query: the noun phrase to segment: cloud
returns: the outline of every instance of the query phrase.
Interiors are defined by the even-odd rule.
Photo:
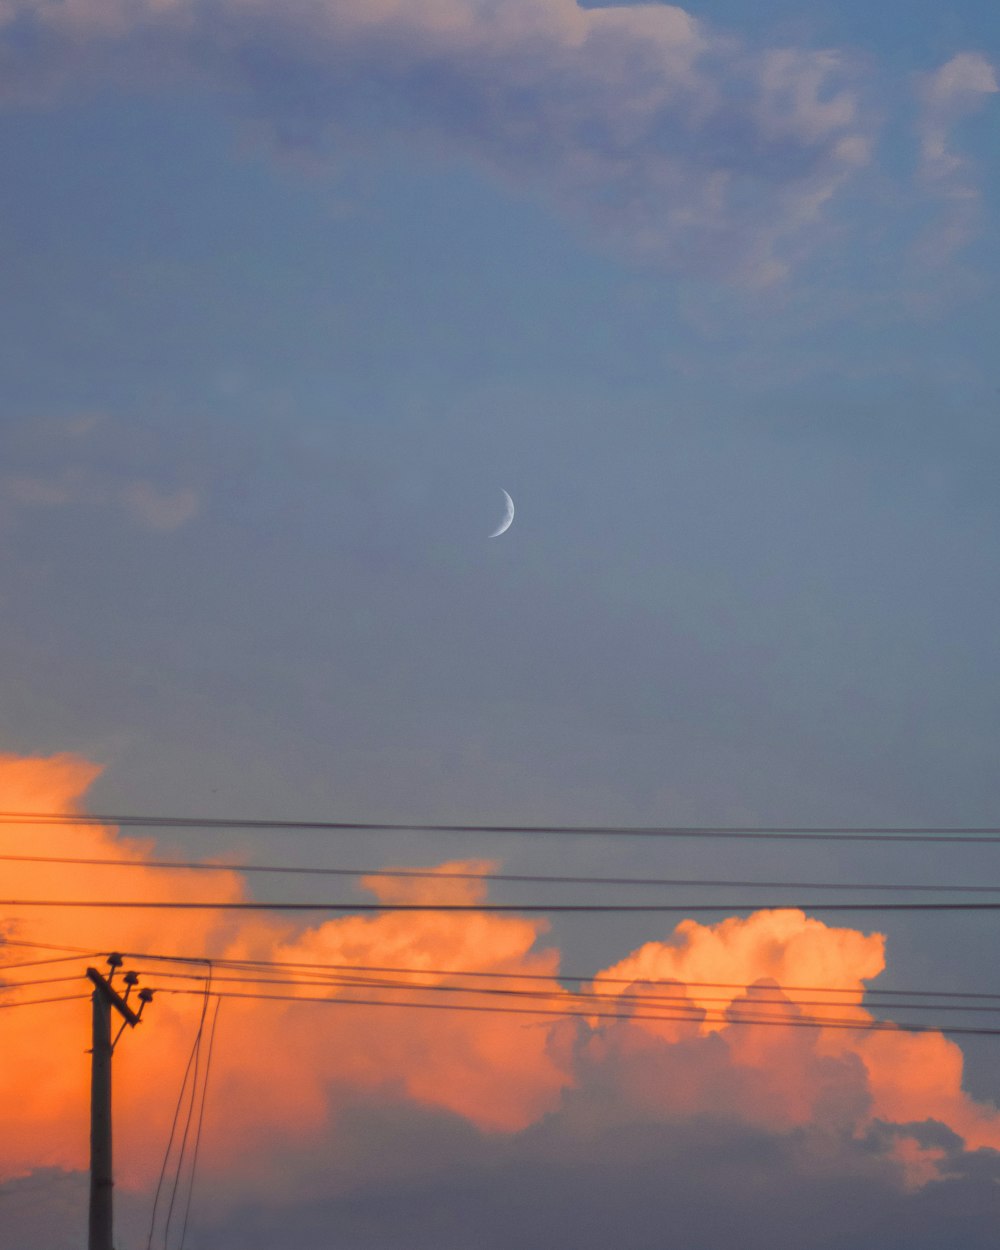
[[[4,459],[8,467],[20,461],[27,466],[0,474],[0,517],[10,522],[20,514],[55,509],[83,508],[122,511],[142,527],[161,532],[175,531],[199,514],[202,498],[191,485],[166,486],[131,471],[126,462],[134,456],[126,428],[99,415],[85,413],[73,418],[30,423],[30,429],[9,426],[5,431]],[[122,460],[117,470],[104,466]],[[148,462],[149,450],[140,458]]]
[[[539,194],[582,227],[634,255],[672,268],[763,283],[781,278],[819,224],[831,199],[869,162],[876,124],[863,102],[856,66],[845,52],[780,46],[759,50],[669,4],[582,8],[575,0],[347,0],[338,3],[176,0],[8,0],[7,90],[36,94],[49,79],[134,75],[141,80],[143,66],[209,78],[242,97],[246,108],[285,146],[322,146],[327,135],[351,143],[396,136],[444,151],[457,151],[500,178]]]
[[[863,175],[874,163],[883,123],[896,116],[916,128],[920,170],[897,184],[899,197],[941,205],[941,220],[917,250],[936,265],[970,241],[977,231],[979,197],[971,167],[952,147],[954,125],[996,90],[995,70],[980,51],[964,51],[919,81],[916,96],[890,97],[876,70],[855,51],[749,41],[669,3],[582,7],[576,0],[490,0],[260,0],[3,0],[0,6],[1,102],[12,108],[72,90],[210,88],[282,152],[310,165],[334,158],[339,149],[404,143],[409,151],[463,159],[513,188],[540,198],[585,234],[642,264],[756,288],[781,281],[825,243],[842,233],[867,195],[871,212],[884,202],[885,180],[875,189]]]
[[[597,1250],[625,1241],[632,1250],[661,1250],[665,1244],[712,1250],[736,1243],[748,1250],[818,1250],[871,1243],[874,1229],[883,1244],[933,1250],[946,1243],[981,1250],[992,1245],[998,1159],[963,1154],[949,1135],[927,1133],[955,1166],[954,1178],[914,1194],[902,1190],[876,1139],[804,1130],[780,1136],[731,1121],[699,1117],[667,1124],[648,1120],[608,1125],[599,1102],[586,1090],[558,1115],[504,1142],[474,1140],[438,1117],[354,1111],[348,1125],[355,1139],[384,1147],[389,1166],[378,1178],[344,1191],[335,1173],[328,1191],[307,1201],[275,1207],[252,1201],[200,1226],[208,1243],[223,1250],[263,1250],[285,1239],[306,1250],[328,1245],[333,1231],[346,1243],[381,1250],[404,1245],[415,1250],[462,1250],[472,1244],[491,1250],[517,1245],[532,1250],[566,1247]],[[417,1140],[434,1141],[440,1170],[422,1159],[407,1170],[402,1156]]]
[[[334,1116],[338,1089],[393,1090],[402,1098],[451,1110],[485,1130],[510,1131],[531,1122],[554,1106],[566,1078],[549,1055],[546,1028],[527,1029],[517,1016],[442,1018],[441,1013],[389,1008],[336,1012],[316,1028],[315,1006],[229,1002],[219,1030],[229,1059],[221,1060],[212,1097],[227,1128],[214,1139],[217,1166],[243,1168],[247,1177],[270,1167],[268,1143],[307,1142]],[[555,979],[557,952],[533,949],[545,926],[541,921],[483,913],[410,916],[404,913],[346,917],[302,931],[287,921],[266,916],[250,919],[210,910],[180,915],[67,909],[43,915],[14,908],[0,916],[0,935],[109,950],[164,951],[199,956],[210,950],[225,957],[442,969],[467,967],[540,976],[539,988],[561,998],[565,994]],[[86,1012],[58,1003],[37,1013],[7,1011],[0,1019],[2,1048],[11,1059],[0,1072],[0,1106],[6,1108],[0,1140],[0,1174],[12,1175],[37,1166],[83,1167],[85,1142],[78,1128],[86,1114],[86,1063],[65,1053],[63,1041],[73,1029],[86,1029]],[[142,1187],[155,1174],[171,1111],[163,1092],[175,1087],[199,1009],[198,1000],[171,994],[170,978],[159,978],[167,991],[157,1001],[156,1023],[123,1048],[118,1087],[137,1117],[123,1129],[123,1184]],[[2,867],[3,897],[94,897],[197,901],[247,898],[243,879],[235,872],[192,874],[109,868],[83,878],[79,867],[6,863]],[[99,770],[73,757],[1,760],[0,793],[5,810],[72,811]],[[117,838],[110,829],[55,826],[34,832],[49,853],[140,858],[152,849],[149,841]],[[0,848],[9,852],[24,846],[23,830],[0,826]],[[39,1024],[54,1028],[52,1047],[38,1047]],[[476,902],[479,887],[472,881],[462,896]],[[255,1038],[253,1048],[238,1044],[243,1036]],[[23,1080],[32,1092],[13,1096]]]
[[[122,500],[130,512],[142,523],[152,529],[163,532],[175,530],[196,516],[199,510],[199,498],[190,486],[166,492],[147,480],[137,480],[126,485],[121,492]]]
[[[80,466],[74,466],[51,475],[11,474],[0,478],[0,506],[6,505],[8,513],[22,510],[79,507],[101,508],[120,507],[144,527],[161,532],[173,531],[194,518],[200,510],[199,496],[192,488],[163,489],[145,479],[113,479]]]
[[[974,52],[964,52],[956,55],[935,71],[927,75],[924,81],[922,94],[928,109],[939,113],[955,115],[979,106],[981,95],[995,93],[999,90],[995,69],[982,53]]]
[[[372,1187],[401,1186],[450,1168],[452,1182],[471,1159],[523,1174],[591,1176],[598,1152],[630,1150],[707,1131],[715,1158],[726,1142],[766,1141],[772,1161],[749,1154],[725,1165],[781,1187],[771,1168],[812,1169],[841,1181],[859,1170],[893,1192],[914,1194],[970,1169],[971,1151],[1000,1149],[1000,1112],[962,1091],[962,1050],[939,1033],[872,1032],[835,1026],[875,1018],[862,1002],[866,984],[880,976],[886,960],[882,936],[829,926],[795,909],[766,911],[709,925],[684,920],[670,935],[644,944],[594,981],[622,1018],[560,1016],[573,1002],[559,980],[559,951],[545,944],[545,922],[513,914],[380,912],[342,916],[307,927],[279,916],[205,909],[188,913],[6,907],[0,917],[0,942],[39,941],[82,948],[283,961],[304,969],[268,992],[332,999],[339,1005],[231,999],[223,1003],[201,1167],[209,1219],[267,1196],[272,1206],[314,1204],[336,1187],[348,1203]],[[0,1012],[0,1180],[86,1168],[88,1008],[85,1001]],[[169,975],[180,969],[131,955],[128,961],[158,993],[143,1025],[115,1052],[120,1184],[124,1193],[142,1194],[156,1178],[181,1073],[200,1009],[200,995],[174,993],[202,985]],[[314,984],[316,965],[416,969],[412,979],[427,986],[451,984],[448,970],[469,969],[530,978],[533,1009],[554,1009],[553,1017],[345,1005],[360,990]],[[3,862],[1,896],[196,901],[245,900],[249,889],[236,868],[207,873]],[[100,770],[76,756],[27,759],[0,757],[2,810],[74,812]],[[441,865],[441,881],[373,876],[366,884],[381,901],[484,901],[486,862]],[[55,825],[32,830],[32,843],[47,854],[141,859],[154,849],[150,839],[123,838],[110,828]],[[377,1145],[379,1119],[411,1124],[407,1151]],[[0,825],[0,852],[24,851],[24,830]],[[665,994],[680,1018],[668,1021],[643,1018]],[[844,1004],[817,1008],[815,986],[836,987]],[[739,1022],[765,1011],[787,1022],[762,1029]],[[400,992],[365,984],[359,994],[399,1000]],[[795,1021],[825,1013],[827,1028],[798,1028]],[[231,972],[219,969],[215,985],[232,991]]]
[[[943,260],[966,243],[975,234],[980,212],[980,196],[973,168],[968,159],[955,150],[953,137],[956,126],[963,119],[981,110],[989,97],[999,91],[995,68],[980,52],[962,52],[923,78],[919,86],[921,113],[918,126],[921,157],[921,174],[925,182],[942,204],[941,218],[933,231],[922,243],[923,253]]]

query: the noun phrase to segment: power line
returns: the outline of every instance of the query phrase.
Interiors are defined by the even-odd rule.
[[[28,1000],[23,1000],[11,1002],[0,1002],[0,1010],[27,1007],[52,1003],[72,1001],[80,1001],[91,998],[89,994],[83,994]]]
[[[352,999],[219,991],[213,991],[213,995],[223,999],[237,999],[255,1001],[279,1001],[305,1004],[314,1003],[343,1007],[354,1006],[496,1014],[503,1014],[590,1019],[645,1020],[664,1022],[681,1022],[756,1025],[776,1027],[798,1027],[847,1029],[864,1032],[878,1032],[941,1033],[1000,1037],[1000,1027],[946,1025],[923,1025],[884,1021],[839,1021],[820,1018],[796,1017],[784,1019],[721,1015],[699,1017],[642,1012],[608,1013],[591,1009],[578,1011],[556,1008],[536,1008],[430,1002],[389,1002],[377,999]],[[160,994],[192,995],[202,996],[203,990],[158,989]]]
[[[177,1100],[175,1107],[164,1156],[154,1195],[146,1250],[151,1250],[159,1201],[166,1175],[170,1155],[178,1122],[197,1043],[197,1036],[189,1054]]]
[[[82,980],[82,974],[64,976],[16,982],[5,982],[0,979],[0,993],[48,985]]]
[[[194,1049],[194,1069],[191,1086],[191,1093],[179,1149],[175,1175],[163,1231],[163,1247],[167,1250],[170,1229],[176,1200],[179,1195],[192,1120],[198,1094],[201,1065],[201,1048],[211,988],[211,965],[209,965],[208,979],[203,991],[204,995]]]
[[[146,1250],[151,1250],[160,1199],[166,1177],[170,1158],[192,1067],[196,1064],[199,1053],[208,998],[206,992],[202,1006],[202,1011],[185,1068],[173,1115],[164,1155],[154,1195]],[[170,1205],[170,1211],[173,1208],[182,1159],[182,1155],[175,1166]],[[169,1212],[164,1233],[164,1246],[169,1230]],[[192,1086],[192,1105],[194,1095]]]
[[[4,936],[0,941],[0,949],[11,947],[66,952],[72,952],[85,958],[92,959],[108,952],[104,951],[94,950],[83,947],[15,939]],[[5,967],[12,965],[1,965]]]
[[[601,973],[593,974],[571,973],[560,970],[556,973],[504,972],[493,970],[461,968],[418,968],[395,965],[346,964],[342,963],[234,958],[221,955],[187,955],[144,950],[123,950],[122,954],[127,958],[188,965],[212,963],[216,968],[242,969],[255,968],[432,976],[470,977],[478,979],[606,984],[667,986],[679,983],[701,989],[745,989],[756,982],[708,982],[677,978],[616,977]],[[865,986],[862,991],[868,996],[918,998],[969,999],[977,1001],[1000,1001],[1000,995],[970,990],[937,990]],[[21,947],[64,951],[71,950],[91,960],[109,952],[90,947],[74,947],[31,941],[9,939],[6,944]],[[857,988],[819,985],[785,984],[777,987],[793,993],[822,993],[857,994]]]
[[[663,1003],[690,1004],[692,1000],[687,993],[661,995],[600,993],[596,991],[530,990],[507,987],[429,984],[413,981],[386,981],[363,976],[335,975],[320,979],[306,979],[302,977],[228,976],[216,973],[210,978],[198,973],[164,972],[139,971],[141,975],[240,984],[318,986],[349,989],[361,987],[391,990],[415,990],[437,993],[453,993],[532,998],[550,998],[555,991],[575,1000],[619,1003],[632,1002],[648,1005]],[[1000,995],[981,995],[997,1002],[998,1006],[972,1005],[961,1003],[932,1003],[935,1010],[979,1013],[1000,1011]],[[47,985],[81,980],[80,976],[65,976],[0,985],[0,992],[10,992]],[[795,1005],[817,1007],[844,1006],[843,1000],[799,1000]],[[928,1002],[914,1003],[896,1001],[889,1004],[894,1010],[927,1010]],[[788,1005],[788,998],[767,998],[756,994],[752,1004]],[[731,997],[709,997],[700,992],[695,995],[699,1002],[731,1002]],[[698,990],[697,984],[675,983],[680,990]],[[622,978],[630,986],[638,983]],[[731,986],[735,989],[748,989],[752,987]]]
[[[669,887],[815,889],[836,891],[849,890],[881,892],[974,893],[999,893],[1000,885],[966,884],[957,885],[888,883],[838,883],[807,881],[756,881],[738,879],[672,878],[539,874],[485,873],[432,869],[350,868],[206,862],[202,861],[129,858],[106,858],[0,854],[0,861],[61,865],[137,868],[157,870],[225,872],[358,878],[479,881],[485,883],[562,884],[659,888]]]
[[[308,988],[327,987],[334,989],[382,989],[390,991],[406,990],[442,994],[497,996],[531,999],[549,999],[563,995],[569,1000],[619,1004],[636,1003],[645,1006],[676,1004],[699,1010],[704,1002],[732,1004],[732,995],[713,996],[702,993],[653,994],[603,993],[592,991],[567,991],[558,986],[550,990],[534,990],[489,986],[429,984],[412,981],[386,981],[369,978],[344,976],[310,980],[299,977],[229,976],[216,974],[212,982],[242,985],[291,985]],[[886,1004],[853,1004],[835,999],[797,999],[793,1002],[787,997],[766,997],[758,993],[751,999],[751,1005],[827,1007],[860,1007],[913,1011],[929,1010],[986,1014],[1000,1012],[1000,995],[995,1005],[896,1001]],[[194,973],[155,972],[143,970],[141,975],[190,980],[206,980],[204,976]],[[687,983],[679,983],[676,988],[685,991],[696,988]],[[753,987],[737,987],[745,990]]]
[[[69,962],[82,962],[85,957],[93,957],[100,952],[93,952],[85,956],[77,954],[0,964],[0,973],[13,969],[19,969]],[[5,944],[13,944],[0,941],[0,951]]]
[[[437,969],[391,966],[227,958],[223,956],[211,956],[212,967],[242,970],[257,968],[289,970],[324,971],[343,973],[377,973],[400,975],[471,977],[490,980],[564,982],[595,984],[668,986],[680,984],[701,989],[745,989],[756,982],[704,982],[685,979],[657,979],[634,977],[614,977],[599,973],[595,975],[572,974],[561,971],[549,974],[524,972],[512,973],[489,970],[459,969]],[[911,998],[922,997],[1000,1001],[1000,995],[968,991],[943,991],[864,987],[864,993],[882,996]],[[124,955],[132,959],[183,964],[204,964],[207,958],[125,950]],[[855,994],[859,992],[856,988],[804,985],[778,985],[779,989],[794,993],[826,993]]]
[[[740,826],[680,826],[568,825],[334,821],[229,817],[174,817],[128,814],[78,814],[31,812],[0,812],[0,825],[93,825],[148,829],[208,829],[346,833],[418,833],[559,836],[603,836],[661,838],[711,838],[913,842],[1000,843],[1000,826]]]
[[[205,1070],[203,1079],[195,1133],[191,1171],[179,1246],[179,1250],[183,1250],[185,1244],[190,1215],[204,1120],[204,1116],[208,1086],[214,1050],[217,1023],[222,1000],[217,996],[209,1032]]]
[[[0,899],[0,907],[23,908],[65,908],[196,911],[201,910],[264,912],[413,913],[532,913],[553,914],[704,913],[781,910],[862,912],[1000,912],[1000,902],[890,902],[880,903],[850,902],[749,901],[702,904],[669,903],[604,904],[516,903],[399,903],[262,901],[39,899]]]

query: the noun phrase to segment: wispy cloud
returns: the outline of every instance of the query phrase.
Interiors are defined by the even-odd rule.
[[[173,490],[164,489],[149,481],[140,479],[127,483],[121,490],[121,500],[132,515],[148,528],[163,532],[170,532],[182,526],[197,515],[200,506],[198,494],[190,487],[181,487]]]
[[[128,465],[129,456],[117,447],[123,441],[121,424],[99,414],[83,414],[78,417],[40,422],[8,427],[18,448],[5,448],[6,472],[0,472],[0,517],[10,521],[35,511],[81,508],[118,511],[142,527],[164,533],[178,529],[197,516],[201,508],[201,493],[190,484],[155,481],[146,473],[133,471]],[[121,462],[116,469],[107,465],[117,459]]]
[[[196,516],[200,508],[199,495],[190,487],[162,488],[145,479],[116,478],[79,466],[72,466],[50,476],[23,474],[0,475],[0,509],[5,509],[9,515],[23,510],[83,507],[102,509],[119,508],[143,527],[160,532],[168,532],[178,529]]]
[[[944,260],[974,235],[980,214],[980,197],[974,164],[955,147],[954,130],[963,119],[981,110],[990,96],[999,90],[995,68],[980,52],[962,52],[920,81],[919,92],[921,108],[919,128],[922,179],[942,204],[941,218],[934,230],[923,240],[922,249],[926,256]]]
[[[9,79],[31,92],[59,71],[121,74],[130,61],[198,72],[242,93],[247,107],[284,143],[321,143],[328,132],[356,140],[392,134],[461,152],[497,176],[533,189],[586,229],[635,255],[681,270],[723,275],[759,285],[783,277],[834,196],[869,161],[876,125],[863,100],[857,67],[847,53],[781,46],[757,49],[669,4],[585,8],[570,0],[344,0],[340,3],[265,3],[260,0],[69,0],[6,0],[7,22],[20,36],[8,46]]]
[[[331,143],[366,144],[402,139],[428,151],[457,153],[513,186],[528,189],[604,244],[668,269],[760,286],[782,279],[829,234],[837,203],[873,162],[884,116],[913,114],[913,98],[887,99],[874,66],[848,50],[751,43],[669,4],[582,7],[574,0],[284,0],[0,0],[0,41],[6,73],[0,96],[15,104],[65,87],[117,81],[133,87],[195,79],[219,87],[283,150],[316,157]],[[919,193],[945,203],[943,222],[923,250],[938,260],[965,244],[975,233],[978,198],[972,166],[953,148],[953,127],[998,88],[994,69],[980,52],[966,50],[918,83]]]

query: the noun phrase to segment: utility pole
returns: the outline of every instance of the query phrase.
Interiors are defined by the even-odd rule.
[[[111,970],[107,978],[91,966],[86,969],[86,975],[93,984],[92,1013],[89,1239],[88,1250],[113,1250],[112,1084],[112,1056],[115,1045],[126,1025],[133,1028],[138,1024],[144,1007],[152,999],[153,991],[144,988],[138,993],[139,1011],[133,1011],[127,1001],[138,980],[138,974],[130,971],[124,975],[125,995],[120,995],[112,984],[115,971],[123,963],[121,955],[112,952],[107,961]],[[124,1021],[113,1041],[111,1026],[113,1008]]]

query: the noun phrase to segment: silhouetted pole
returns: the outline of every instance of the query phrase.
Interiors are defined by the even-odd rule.
[[[112,1082],[111,1001],[104,978],[88,967],[87,976],[96,981],[92,999],[91,1108],[90,1143],[90,1189],[88,1250],[113,1250],[112,1229],[113,1210],[112,1193],[113,1182],[112,1165]]]
[[[90,1142],[90,1185],[88,1250],[113,1250],[112,1065],[112,1056],[116,1039],[112,1040],[111,1029],[112,1007],[123,1017],[121,1029],[138,1024],[144,1006],[152,997],[152,991],[145,989],[139,992],[140,1008],[137,1014],[126,1002],[139,977],[133,971],[125,974],[126,993],[124,999],[110,984],[116,970],[122,963],[122,957],[114,953],[107,959],[112,971],[107,979],[94,968],[88,967],[85,974],[95,986],[92,997],[91,1105]]]

